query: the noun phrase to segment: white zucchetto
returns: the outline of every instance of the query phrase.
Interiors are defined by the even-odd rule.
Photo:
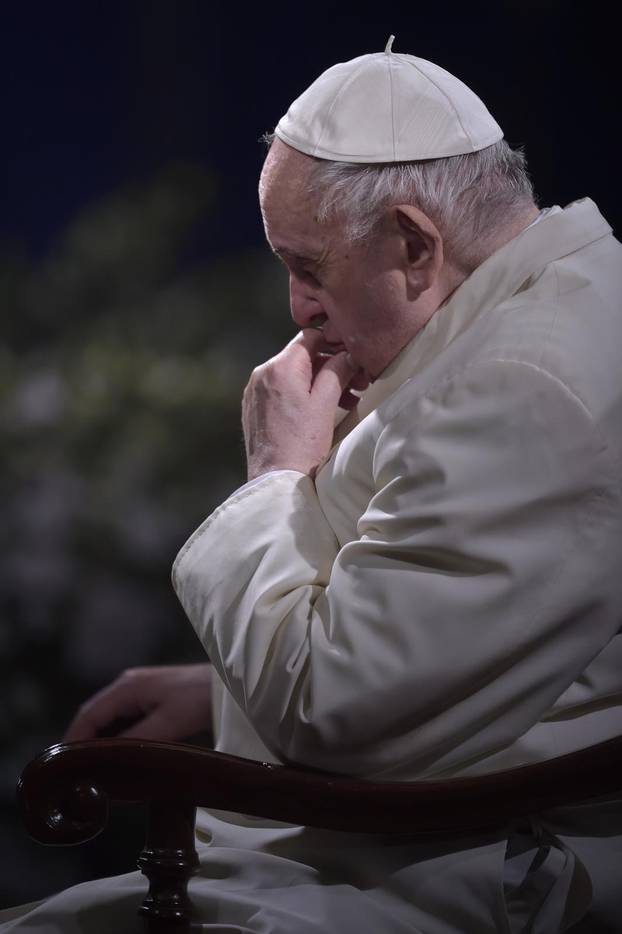
[[[392,35],[384,52],[367,54],[333,66],[320,75],[292,104],[275,129],[276,136],[298,151],[323,159],[359,163],[386,163],[437,158],[478,151],[503,138],[503,132],[480,99],[461,81],[439,66],[421,58],[392,52]]]

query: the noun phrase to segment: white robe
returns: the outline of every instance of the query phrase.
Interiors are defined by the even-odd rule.
[[[365,394],[357,411],[338,427],[335,446],[315,481],[293,470],[270,474],[236,492],[205,521],[178,555],[172,575],[178,595],[219,675],[216,700],[218,749],[251,758],[294,761],[325,769],[389,780],[475,774],[549,758],[622,733],[622,558],[622,379],[622,249],[592,201],[584,199],[542,219],[496,252],[468,278]],[[203,875],[190,886],[208,930],[351,934],[487,934],[556,934],[584,916],[576,934],[622,931],[622,911],[615,906],[622,878],[622,818],[620,801],[563,810],[489,834],[427,840],[327,832],[202,811],[199,823]],[[135,893],[136,874],[64,892],[15,922],[17,930],[44,930],[97,930],[97,911],[109,920],[123,885]],[[90,920],[87,927],[65,927],[70,898]]]

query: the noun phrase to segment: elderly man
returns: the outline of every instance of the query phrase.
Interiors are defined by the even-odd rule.
[[[259,183],[267,241],[289,270],[292,315],[301,331],[280,354],[254,371],[242,400],[249,480],[208,518],[178,554],[173,573],[176,591],[214,666],[134,672],[89,703],[75,721],[68,738],[85,737],[118,714],[146,714],[132,735],[178,737],[203,724],[211,674],[217,748],[231,753],[391,780],[481,773],[562,754],[622,732],[621,558],[622,392],[620,381],[622,250],[593,202],[588,199],[539,211],[521,154],[511,150],[482,102],[456,78],[430,62],[391,51],[387,50],[331,67],[296,101],[277,126]],[[575,808],[527,825],[424,843],[414,839],[331,833],[225,814],[203,813],[199,827],[203,872],[192,891],[209,931],[466,934],[622,931],[615,900],[621,879],[622,829],[619,802],[609,801],[587,813]],[[135,892],[134,875],[66,892],[17,921],[17,929],[60,930],[78,906],[89,932],[118,909],[122,887]]]

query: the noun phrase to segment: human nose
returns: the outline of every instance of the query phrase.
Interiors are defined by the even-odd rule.
[[[301,281],[295,274],[290,273],[290,305],[291,315],[295,323],[301,328],[316,326],[324,321],[326,317],[321,303],[310,286]]]

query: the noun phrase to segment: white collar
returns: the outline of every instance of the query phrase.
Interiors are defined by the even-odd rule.
[[[546,211],[477,267],[437,310],[425,326],[405,347],[363,394],[357,408],[346,416],[335,429],[334,444],[339,443],[359,421],[371,412],[422,367],[431,354],[436,355],[441,351],[478,316],[485,313],[513,295],[525,289],[547,264],[573,252],[611,233],[612,229],[590,198],[582,198],[557,211],[558,205]]]

